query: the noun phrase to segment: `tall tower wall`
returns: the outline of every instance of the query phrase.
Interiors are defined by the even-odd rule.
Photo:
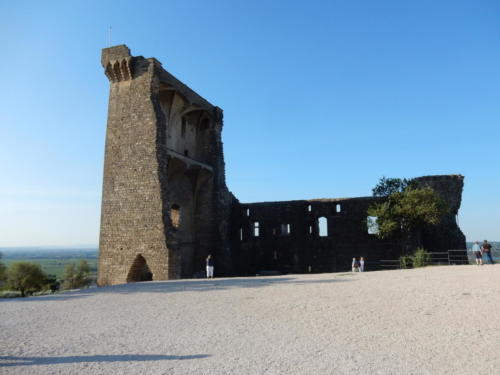
[[[148,280],[161,280],[192,276],[203,269],[203,260],[209,252],[214,253],[220,264],[219,271],[227,271],[230,267],[227,239],[227,218],[231,197],[225,185],[222,145],[220,138],[222,127],[222,111],[199,96],[163,69],[158,60],[131,56],[129,49],[124,45],[103,49],[102,64],[110,81],[110,90],[103,185],[98,284],[103,285]]]

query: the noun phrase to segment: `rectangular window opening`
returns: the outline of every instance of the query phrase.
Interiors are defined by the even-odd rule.
[[[254,222],[253,230],[254,236],[255,237],[259,237],[260,233],[259,228],[259,222]]]
[[[368,234],[373,235],[375,235],[379,233],[378,221],[378,217],[372,216],[368,216],[367,219],[367,228]]]
[[[320,237],[327,237],[328,235],[328,221],[326,217],[322,217],[318,218],[318,232]]]

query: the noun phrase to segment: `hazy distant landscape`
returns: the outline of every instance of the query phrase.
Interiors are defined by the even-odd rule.
[[[43,247],[0,247],[0,251],[3,255],[2,262],[7,266],[16,261],[27,261],[36,263],[41,265],[43,271],[49,275],[54,275],[57,279],[61,279],[65,266],[71,263],[76,263],[81,260],[86,260],[90,266],[92,278],[97,275],[97,265],[98,247],[74,248],[69,248],[59,247],[55,248]]]

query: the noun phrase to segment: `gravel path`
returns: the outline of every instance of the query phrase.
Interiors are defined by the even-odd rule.
[[[84,290],[51,296],[6,300],[0,300],[0,374],[333,374],[500,374],[500,357],[497,352],[500,342],[500,265],[436,267],[413,270],[373,272],[350,274],[317,274],[270,277],[152,282]]]

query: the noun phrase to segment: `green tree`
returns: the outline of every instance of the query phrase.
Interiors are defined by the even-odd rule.
[[[381,197],[385,197],[398,192],[403,192],[406,188],[412,184],[412,180],[410,179],[390,178],[382,177],[379,181],[377,185],[372,189],[373,196]]]
[[[437,225],[447,210],[446,204],[435,191],[428,187],[419,189],[408,185],[403,191],[398,191],[391,194],[383,201],[374,204],[369,207],[367,212],[369,216],[376,217],[377,230],[376,235],[380,238],[384,239],[389,238],[400,238],[403,242],[408,239],[415,230],[419,230],[428,225]]]
[[[7,286],[11,289],[16,290],[21,292],[21,296],[24,297],[28,291],[28,293],[42,290],[45,284],[46,276],[42,270],[40,265],[34,263],[21,261],[19,262],[12,263],[7,272]]]
[[[90,277],[90,267],[87,261],[84,260],[80,260],[77,266],[77,283],[78,287],[87,287],[89,286],[91,282]]]
[[[90,276],[89,278],[90,271],[90,267],[87,261],[83,260],[80,260],[77,266],[74,263],[68,264],[65,268],[63,276],[64,281],[63,286],[64,289],[74,289],[79,288],[86,287],[90,285]]]
[[[76,265],[73,263],[66,265],[62,278],[63,278],[63,288],[66,289],[75,289],[76,287],[76,273],[77,275]]]

